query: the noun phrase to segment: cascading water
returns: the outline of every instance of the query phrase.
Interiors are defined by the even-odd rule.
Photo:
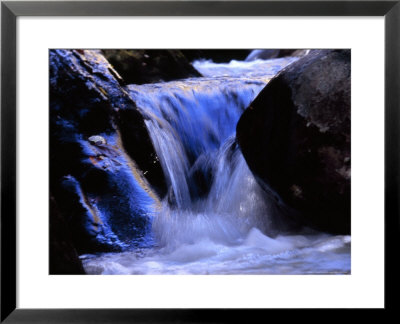
[[[152,230],[156,244],[153,248],[137,251],[81,256],[87,273],[104,274],[251,274],[274,273],[279,274],[292,273],[350,273],[350,236],[334,236],[310,231],[302,235],[276,235],[285,232],[289,226],[274,216],[273,206],[252,175],[235,141],[235,127],[242,113],[270,79],[281,69],[297,58],[284,58],[265,61],[239,62],[233,61],[228,64],[217,64],[210,62],[195,62],[194,65],[205,77],[165,83],[127,86],[127,90],[145,117],[147,127],[164,172],[169,190],[155,214],[152,224]]]

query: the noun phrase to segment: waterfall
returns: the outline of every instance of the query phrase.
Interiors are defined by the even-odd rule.
[[[147,126],[154,146],[160,159],[161,164],[170,189],[162,210],[154,220],[153,231],[160,245],[176,245],[205,237],[232,243],[243,237],[251,228],[256,227],[266,230],[265,224],[268,220],[267,208],[264,195],[248,168],[234,140],[236,124],[244,110],[262,89],[268,80],[257,78],[238,79],[233,76],[226,77],[226,70],[223,77],[215,76],[198,79],[171,82],[164,84],[128,85],[129,93],[145,117]],[[206,61],[207,70],[211,69],[210,63]]]
[[[265,61],[238,62],[234,61],[224,64],[216,64],[210,61],[194,62],[194,66],[202,73],[204,77],[155,84],[129,85],[126,89],[142,114],[162,167],[167,185],[169,189],[153,219],[152,230],[156,244],[154,249],[144,252],[145,256],[138,256],[138,251],[104,255],[99,257],[83,256],[86,271],[91,273],[114,274],[175,273],[281,273],[288,263],[281,265],[282,260],[288,260],[305,252],[304,247],[316,246],[315,250],[307,254],[307,258],[326,250],[340,248],[349,243],[349,237],[331,237],[325,234],[313,233],[307,236],[276,236],[281,225],[273,216],[273,207],[250,171],[235,141],[236,125],[242,113],[273,76],[297,58],[284,58]],[[333,271],[348,271],[350,261],[346,258],[337,263],[333,257]],[[301,272],[305,270],[289,266],[292,273]],[[320,272],[326,271],[326,264],[322,264]]]
[[[190,193],[190,189],[196,187],[190,175],[193,166],[199,161],[210,155],[214,155],[223,144],[228,137],[234,134],[236,124],[242,112],[266,83],[260,82],[248,83],[242,88],[233,82],[222,82],[218,80],[208,80],[194,81],[183,82],[179,81],[163,85],[128,86],[129,92],[146,118],[146,123],[155,148],[160,158],[163,169],[177,206],[181,208],[188,208],[192,202],[195,192]],[[144,91],[147,96],[142,96]]]

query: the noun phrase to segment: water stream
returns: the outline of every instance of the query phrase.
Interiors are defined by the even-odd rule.
[[[138,249],[123,252],[81,256],[86,272],[92,274],[303,274],[350,273],[350,236],[334,236],[305,229],[295,233],[290,231],[290,225],[275,214],[274,207],[251,173],[235,141],[235,130],[237,122],[245,109],[274,75],[297,58],[282,58],[265,61],[239,62],[235,61],[225,64],[217,64],[207,61],[195,62],[194,65],[205,77],[156,84],[128,85],[127,90],[143,114],[154,146],[161,163],[169,190],[167,195],[155,209],[152,221],[152,233],[155,244],[152,248]]]

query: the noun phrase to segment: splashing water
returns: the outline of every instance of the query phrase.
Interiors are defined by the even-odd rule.
[[[127,86],[127,90],[143,114],[155,149],[159,157],[169,189],[167,196],[163,199],[160,209],[155,211],[152,226],[155,244],[153,248],[128,252],[81,256],[86,272],[93,274],[291,274],[350,273],[350,236],[335,236],[308,231],[300,235],[285,234],[290,226],[277,216],[273,205],[266,194],[258,185],[235,142],[235,130],[237,122],[245,109],[275,74],[297,58],[283,58],[264,61],[240,62],[236,61],[226,64],[216,64],[209,61],[193,62],[195,66],[205,77],[165,83]]]

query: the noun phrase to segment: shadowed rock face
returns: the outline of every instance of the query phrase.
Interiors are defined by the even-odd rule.
[[[163,173],[142,117],[131,98],[120,85],[120,77],[99,51],[83,50],[50,50],[50,188],[58,207],[62,211],[71,233],[71,239],[79,254],[90,252],[120,250],[133,244],[140,245],[149,244],[150,219],[159,196],[165,195],[166,189]],[[147,171],[145,176],[143,170]]]
[[[201,74],[193,67],[185,56],[178,50],[102,50],[106,58],[113,66],[127,84],[137,84],[152,83],[201,76]]]
[[[79,258],[71,238],[71,234],[69,230],[68,225],[64,217],[59,210],[53,197],[50,195],[50,250],[49,248],[50,256],[49,262],[50,260],[49,274],[85,274],[81,261]]]
[[[53,127],[51,131],[63,137],[62,142],[71,146],[72,153],[76,151],[76,146],[69,139],[78,137],[87,140],[91,137],[100,133],[113,134],[118,133],[123,147],[129,155],[138,165],[140,169],[147,170],[146,177],[150,183],[161,196],[166,190],[161,167],[155,160],[156,155],[142,117],[135,104],[118,82],[121,78],[105,59],[99,51],[78,50],[70,51],[55,50],[50,52],[50,119]],[[60,150],[55,146],[54,156],[70,155],[70,152]]]
[[[265,189],[272,188],[283,202],[292,209],[292,215],[298,217],[308,224],[322,230],[337,233],[350,233],[350,50],[316,50],[286,68],[267,85],[243,114],[237,125],[237,139],[244,156],[250,168]]]

